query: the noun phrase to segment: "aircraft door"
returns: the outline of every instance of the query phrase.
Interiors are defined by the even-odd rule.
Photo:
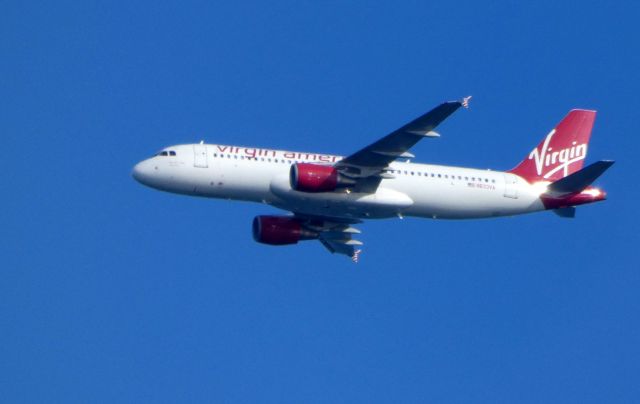
[[[519,198],[518,197],[518,193],[517,184],[518,181],[515,175],[509,173],[505,173],[504,178],[505,182],[504,193],[504,197],[515,199]]]
[[[207,146],[202,143],[193,146],[194,150],[194,167],[207,168],[208,166]]]

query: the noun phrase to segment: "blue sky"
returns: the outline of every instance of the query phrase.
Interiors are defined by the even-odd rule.
[[[4,148],[0,245],[2,259],[0,293],[0,391],[5,402],[452,402],[638,402],[640,398],[640,297],[637,166],[640,51],[636,27],[640,9],[635,3],[523,2],[227,2],[183,1],[179,2],[8,2],[0,15],[0,130]],[[412,219],[368,222],[361,226],[365,248],[360,265],[329,254],[315,241],[281,249],[253,243],[249,229],[254,215],[278,212],[263,205],[191,198],[157,192],[141,186],[130,177],[131,166],[164,146],[195,141],[342,154],[353,152],[445,100],[457,99],[472,93],[471,109],[458,112],[440,127],[442,138],[419,143],[413,151],[418,161],[498,169],[512,168],[572,107],[598,109],[588,160],[615,159],[618,163],[597,183],[608,190],[610,200],[579,209],[576,220],[563,220],[550,213],[502,219],[461,222]]]

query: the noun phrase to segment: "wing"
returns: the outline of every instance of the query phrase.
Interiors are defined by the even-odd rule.
[[[306,215],[295,213],[295,217],[300,219],[302,227],[318,235],[317,238],[330,252],[349,256],[353,261],[357,263],[361,251],[360,247],[364,244],[360,241],[352,238],[361,231],[351,226],[362,221],[339,218]]]
[[[386,136],[336,163],[335,167],[345,176],[356,179],[357,183],[356,190],[363,192],[374,192],[382,178],[392,178],[385,171],[390,163],[399,158],[410,158],[415,157],[407,151],[424,137],[438,137],[439,135],[433,131],[438,125],[459,108],[467,105],[470,97],[467,97],[461,101],[446,102],[440,105]]]

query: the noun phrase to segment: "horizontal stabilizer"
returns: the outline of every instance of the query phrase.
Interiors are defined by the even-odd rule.
[[[553,209],[553,212],[559,216],[565,218],[573,218],[575,217],[576,209],[575,207],[567,207],[563,208]]]
[[[548,192],[557,195],[564,195],[568,194],[579,193],[590,185],[612,165],[613,165],[614,161],[603,160],[592,164],[578,171],[552,183],[548,187]]]

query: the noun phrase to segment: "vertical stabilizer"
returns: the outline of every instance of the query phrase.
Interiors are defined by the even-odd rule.
[[[549,133],[536,148],[532,150],[522,162],[510,172],[530,181],[542,180],[557,181],[581,169],[587,154],[589,140],[597,111],[575,109],[570,111],[560,123],[553,129]]]

